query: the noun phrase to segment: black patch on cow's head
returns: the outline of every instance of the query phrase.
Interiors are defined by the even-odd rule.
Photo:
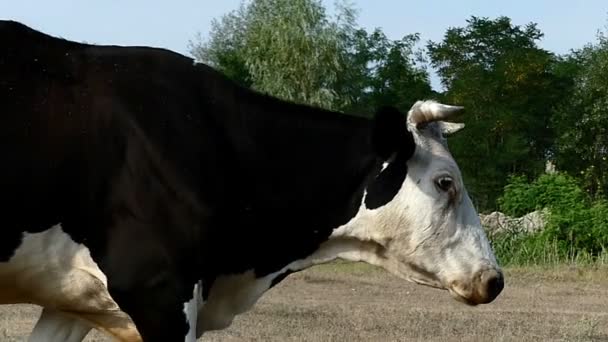
[[[406,118],[396,108],[390,107],[381,107],[377,112],[374,118],[372,137],[372,141],[375,152],[382,160],[388,160],[401,146],[406,135],[411,135],[406,128]]]
[[[372,180],[367,188],[367,194],[365,198],[365,204],[368,209],[375,209],[384,205],[393,199],[401,187],[407,175],[407,162],[411,157],[415,150],[415,143],[412,134],[407,130],[405,116],[400,113],[397,109],[390,107],[383,107],[377,113],[374,124],[373,141],[376,152],[383,161],[386,161],[394,155],[394,159],[389,164],[376,178]]]

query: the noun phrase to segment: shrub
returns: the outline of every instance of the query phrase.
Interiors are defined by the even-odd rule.
[[[549,251],[553,259],[571,259],[576,255],[588,255],[592,257],[603,253],[604,247],[608,245],[608,202],[604,200],[592,200],[573,177],[560,173],[543,175],[531,182],[520,176],[511,177],[503,195],[499,199],[500,210],[511,216],[521,216],[534,210],[549,209],[545,230],[535,234],[505,235],[494,237],[494,243],[501,252],[504,257],[520,263],[526,258],[541,260]]]
[[[565,174],[558,173],[554,174],[544,174],[532,182],[528,182],[526,178],[522,176],[511,176],[502,196],[497,200],[501,211],[510,216],[521,216],[533,211],[545,208],[566,208],[576,206],[584,206],[588,201],[587,196],[574,178]]]

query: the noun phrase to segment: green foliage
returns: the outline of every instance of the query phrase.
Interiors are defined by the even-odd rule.
[[[593,200],[585,193],[576,179],[564,173],[544,174],[532,182],[528,182],[524,176],[510,177],[510,183],[505,187],[505,191],[498,201],[502,211],[509,215],[520,216],[532,211],[547,208],[549,212],[546,228],[539,233],[531,234],[522,234],[515,232],[508,232],[494,237],[495,243],[508,258],[515,258],[516,253],[523,253],[526,257],[535,259],[550,252],[554,258],[572,258],[576,255],[586,255],[592,257],[605,253],[605,248],[608,244],[608,202],[601,200]]]
[[[221,17],[221,20],[214,19],[211,23],[210,39],[204,43],[201,34],[197,34],[195,41],[190,41],[190,51],[195,58],[216,68],[238,83],[248,87],[252,84],[251,76],[247,67],[244,52],[246,50],[245,39],[247,19],[247,8],[243,2],[238,8]]]
[[[593,255],[603,251],[608,244],[608,206],[606,201],[601,200],[592,203],[588,208],[578,204],[576,207],[564,208],[560,212],[552,211],[547,228],[542,232],[548,237],[552,237],[560,243],[565,248],[569,247],[577,251],[585,251]]]
[[[342,37],[344,29],[336,22],[330,22],[320,1],[312,0],[255,0],[226,15],[219,22],[214,20],[209,43],[191,43],[191,50],[195,57],[216,67],[242,84],[252,87],[256,90],[294,101],[334,109],[344,105],[345,99],[336,96],[335,85],[341,72],[345,69],[342,53]],[[347,7],[343,7],[343,15],[350,16]]]
[[[508,215],[518,217],[522,216],[533,211],[548,208],[560,211],[566,208],[572,208],[587,205],[587,196],[581,189],[576,179],[565,174],[557,173],[553,174],[543,174],[532,182],[529,182],[525,176],[511,176],[502,196],[497,200],[501,211]]]
[[[334,90],[339,75],[345,68],[341,54],[342,50],[339,27],[335,24],[329,23],[323,7],[320,1],[304,0],[258,0],[251,3],[249,10],[250,16],[245,37],[247,48],[244,52],[247,67],[253,78],[253,87],[261,91],[286,99],[333,109],[343,105]]]
[[[190,43],[191,52],[197,59],[213,66],[241,84],[289,100],[344,111],[355,111],[362,115],[371,114],[379,104],[392,104],[405,111],[417,100],[432,95],[428,73],[420,64],[413,46],[419,41],[418,35],[407,35],[399,40],[389,40],[379,28],[369,35],[364,29],[357,28],[355,11],[347,2],[336,3],[337,17],[329,18],[321,2],[317,0],[253,0],[218,20],[214,20],[209,40],[205,42],[199,35],[196,41]]]
[[[556,163],[558,167],[582,179],[586,190],[594,196],[599,197],[608,195],[608,82],[608,38],[605,33],[599,33],[598,42],[575,52],[570,56],[568,61],[571,65],[570,72],[576,75],[572,91],[556,112],[553,122],[557,133],[556,146]]]
[[[535,24],[529,24],[524,27],[513,26],[510,19],[506,17],[500,17],[494,20],[472,16],[466,27],[451,28],[445,33],[443,41],[439,43],[430,42],[428,46],[433,63],[437,68],[444,84],[448,90],[460,82],[462,76],[467,76],[471,73],[481,74],[485,72],[491,73],[497,70],[503,71],[507,68],[518,71],[518,67],[525,66],[520,63],[512,64],[517,58],[526,57],[525,53],[534,52],[541,52],[535,44],[543,35]],[[525,80],[526,70],[519,70],[521,72],[505,76],[514,78],[520,81]],[[532,65],[538,67],[542,65]]]
[[[446,90],[443,101],[464,106],[467,110],[466,119],[467,128],[450,140],[450,148],[459,162],[469,189],[478,206],[482,211],[495,209],[497,197],[506,183],[509,174],[522,173],[532,178],[543,172],[546,157],[552,145],[552,132],[549,128],[551,105],[563,96],[562,79],[554,72],[558,58],[537,46],[537,42],[543,35],[534,23],[522,27],[512,24],[509,18],[501,17],[494,20],[472,17],[467,26],[448,29],[441,42],[429,42],[428,49],[432,65],[436,67]]]
[[[390,40],[380,29],[375,29],[370,35],[364,30],[358,30],[354,37],[353,51],[349,56],[350,64],[359,66],[360,73],[358,78],[345,79],[345,84],[357,84],[358,87],[352,95],[353,102],[350,108],[370,114],[379,106],[386,105],[395,106],[405,112],[418,100],[433,96],[428,73],[424,66],[420,51],[415,51],[415,46],[420,40],[418,34],[407,35],[399,40]],[[356,79],[359,82],[351,82]]]
[[[511,176],[503,194],[497,201],[502,212],[509,216],[519,217],[537,209],[536,202],[532,188],[525,176]]]

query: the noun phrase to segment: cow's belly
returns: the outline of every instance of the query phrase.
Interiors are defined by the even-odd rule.
[[[98,328],[124,340],[139,341],[139,335],[128,315],[121,311],[107,290],[107,279],[92,258],[86,246],[76,243],[57,225],[43,232],[30,234],[26,233],[21,243],[9,261],[0,263],[0,304],[31,303],[62,312],[69,313],[70,317],[82,319],[92,326]]]

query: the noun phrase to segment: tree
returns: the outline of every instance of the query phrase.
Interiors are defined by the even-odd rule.
[[[242,84],[250,86],[259,91],[297,102],[311,104],[327,108],[334,109],[344,106],[348,99],[339,97],[335,91],[339,75],[346,69],[342,53],[344,30],[348,29],[348,20],[345,27],[338,21],[330,21],[320,1],[310,0],[255,0],[226,15],[219,21],[214,21],[210,41],[202,44],[191,43],[191,51],[195,57],[216,67]],[[347,6],[342,6],[342,16],[348,19],[352,14]]]
[[[312,104],[333,109],[341,105],[341,100],[334,91],[338,75],[345,67],[341,59],[341,43],[338,26],[328,22],[324,9],[320,1],[302,0],[260,0],[252,2],[250,9],[251,15],[246,35],[246,41],[249,48],[245,52],[248,69],[254,77],[253,86],[259,90],[298,102]]]
[[[599,32],[597,44],[591,44],[573,53],[566,59],[569,73],[575,73],[573,89],[571,94],[558,109],[554,121],[555,128],[557,135],[556,164],[558,168],[582,179],[587,190],[592,195],[598,197],[608,195],[608,83],[608,38],[605,33]]]
[[[337,17],[328,18],[320,1],[308,0],[253,0],[213,22],[209,40],[204,42],[199,34],[196,42],[190,42],[191,53],[198,59],[215,67],[241,84],[285,99],[343,111],[355,112],[361,115],[369,115],[380,104],[393,104],[406,111],[414,101],[432,95],[428,74],[423,66],[418,65],[413,48],[418,41],[418,35],[406,35],[402,40],[391,41],[377,28],[371,35],[356,25],[356,11],[346,2],[336,2]]]
[[[552,54],[538,47],[536,42],[544,35],[533,22],[523,27],[512,24],[508,17],[493,19],[473,17],[468,20],[466,28],[449,28],[441,42],[430,42],[427,46],[432,65],[436,67],[446,89],[444,101],[466,106],[467,110],[466,120],[467,128],[450,141],[451,149],[457,157],[472,194],[481,210],[491,210],[496,208],[496,198],[502,191],[510,174],[523,174],[533,178],[544,170],[546,159],[551,150],[553,138],[550,122],[553,108],[563,95],[560,79],[554,72],[558,59]]]
[[[352,61],[349,65],[363,66],[361,82],[357,83],[350,80],[349,84],[359,84],[359,88],[355,90],[358,96],[353,96],[353,107],[363,112],[370,113],[380,106],[387,105],[395,106],[403,111],[407,111],[415,101],[436,96],[431,88],[428,71],[423,63],[422,52],[413,50],[415,46],[419,41],[419,34],[413,34],[407,35],[398,40],[390,40],[380,29],[375,29],[370,35],[364,30],[359,30],[356,35],[358,40],[356,52],[349,57]]]
[[[252,84],[251,76],[247,67],[244,52],[246,48],[245,39],[248,10],[244,3],[241,3],[238,9],[234,10],[223,16],[220,20],[214,19],[211,23],[210,39],[205,42],[199,32],[194,41],[190,41],[190,52],[197,60],[208,64],[220,70],[227,76],[243,86],[250,87]]]

